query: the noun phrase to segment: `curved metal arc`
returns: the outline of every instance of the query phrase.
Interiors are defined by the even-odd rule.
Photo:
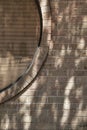
[[[39,54],[39,57],[37,56],[38,54],[38,52],[40,52],[40,50],[43,48],[40,47],[38,48],[36,49],[38,50],[39,48],[39,51],[38,51],[36,51],[37,55],[35,57],[34,56],[35,60],[31,63],[33,63],[31,67],[29,70],[30,71],[25,72],[27,73],[25,74],[16,82],[15,81],[15,85],[14,83],[13,86],[9,89],[14,89],[15,88],[22,87],[20,88],[18,88],[20,89],[16,91],[18,92],[14,92],[11,96],[10,94],[10,97],[7,98],[2,100],[1,102],[0,100],[0,104],[2,104],[16,97],[21,94],[21,93],[26,91],[26,89],[28,89],[32,84],[38,75],[40,71],[43,66],[43,65],[47,58],[48,54],[48,47],[47,50],[45,48],[45,53],[43,50],[43,55],[41,55]],[[41,60],[40,64],[40,66],[38,61],[37,67],[38,66],[40,67],[38,68],[36,73],[31,77],[30,82],[27,80],[27,77],[30,77],[32,75],[29,73],[31,70],[31,73],[33,68],[32,67],[34,65],[34,61],[37,61],[37,58]],[[23,86],[21,87],[20,85],[21,85],[21,81],[24,81],[22,82]],[[44,54],[44,58],[43,56]]]
[[[48,53],[48,49],[47,47],[47,51],[45,47],[44,51],[45,50],[45,52],[42,53],[44,54],[39,54],[39,58],[38,55],[38,54],[41,49],[40,45],[41,43],[42,36],[43,26],[43,22],[41,10],[39,3],[39,2],[40,1],[36,0],[35,1],[38,7],[38,10],[40,18],[40,36],[38,44],[38,46],[34,55],[33,59],[31,63],[31,65],[29,65],[23,74],[13,83],[9,85],[1,90],[0,89],[1,96],[7,92],[7,93],[10,92],[11,94],[6,97],[2,99],[1,98],[0,104],[2,104],[12,99],[18,95],[31,86],[31,85],[34,81],[38,75],[43,65],[46,60]],[[35,63],[33,62],[38,61],[37,58],[40,59],[41,59],[41,63],[40,64],[39,69],[37,69],[37,73],[36,71],[34,75],[30,74],[31,73],[33,69],[32,69],[35,64]],[[27,78],[28,76],[28,80]],[[15,90],[17,91],[14,91]]]
[[[7,90],[14,86],[17,82],[19,82],[24,75],[28,73],[28,72],[31,68],[34,60],[35,58],[35,56],[38,50],[38,48],[37,48],[32,61],[31,64],[32,65],[29,65],[23,74],[19,77],[17,79],[14,83],[12,83],[6,87],[2,89],[0,89],[0,93],[2,93],[2,92]],[[42,14],[39,2],[38,0],[35,0],[35,2],[38,8],[38,12],[40,17],[40,36],[38,44],[38,47],[40,47],[40,45],[42,37],[43,23]]]
[[[39,0],[35,0],[36,6],[37,4],[39,14],[40,20],[40,36],[38,44],[38,48],[40,46],[42,37],[43,25],[43,20],[42,13]]]
[[[29,65],[23,74],[19,77],[17,79],[14,83],[12,83],[6,87],[0,90],[0,94],[1,93],[4,91],[9,89],[19,82],[30,70],[32,66],[34,61],[37,54],[38,48],[37,48],[32,61],[31,65]]]

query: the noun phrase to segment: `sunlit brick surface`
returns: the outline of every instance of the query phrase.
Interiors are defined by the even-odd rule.
[[[42,45],[48,45],[50,49],[49,50],[49,54],[46,62],[44,66],[39,75],[29,90],[24,93],[21,97],[14,101],[1,106],[0,110],[1,112],[0,118],[1,130],[58,130],[87,130],[87,72],[86,74],[87,68],[87,0],[40,0],[40,3],[43,15],[43,30]]]

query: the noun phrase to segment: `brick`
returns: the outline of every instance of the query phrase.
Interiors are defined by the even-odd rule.
[[[8,130],[66,130],[70,130],[74,129],[75,125],[77,125],[75,130],[82,130],[80,129],[87,130],[85,123],[84,123],[87,117],[86,113],[87,99],[87,90],[86,88],[87,84],[86,59],[87,55],[86,54],[86,46],[87,36],[86,38],[87,33],[86,32],[87,28],[86,24],[87,20],[86,19],[87,11],[86,7],[87,3],[83,0],[77,0],[79,1],[71,0],[48,0],[50,1],[42,0],[44,1],[38,0],[40,1],[41,9],[43,9],[43,19],[44,23],[42,41],[41,45],[45,47],[45,45],[52,46],[49,52],[46,62],[41,70],[40,74],[38,76],[37,80],[32,84],[31,88],[20,97],[14,101],[1,106],[0,109],[0,123],[5,117],[6,114],[10,123]],[[19,9],[18,6],[17,1],[15,1],[15,5],[17,5],[13,7],[17,10],[15,15],[18,15],[18,18],[22,18],[18,14],[18,11],[24,11],[24,15],[26,13],[25,19],[19,19],[18,22],[19,26],[15,25],[16,21],[15,16],[13,22],[9,23],[8,15],[4,16],[3,14],[0,24],[0,43],[1,41],[0,48],[0,53],[3,48],[5,49],[7,48],[6,43],[9,47],[11,51],[13,46],[15,53],[16,60],[19,53],[19,49],[21,54],[25,56],[30,56],[32,60],[34,50],[38,44],[40,24],[39,17],[35,24],[35,19],[39,16],[36,13],[36,7],[33,0],[27,1],[21,0]],[[60,123],[63,116],[63,111],[69,112],[68,119],[67,118],[63,128]],[[14,1],[5,3],[1,0],[0,5],[5,4],[5,7],[8,13]],[[5,26],[6,25],[2,24],[4,18],[10,26],[14,26],[14,32],[8,27],[6,27],[6,33],[4,33]],[[77,48],[80,42],[81,38],[83,38],[85,42],[84,48],[81,51]],[[60,59],[62,60],[62,65],[55,68],[55,63]],[[22,59],[21,63],[24,66],[20,66],[20,71],[22,71],[25,64]],[[76,95],[77,91],[83,94],[77,99]],[[68,100],[64,109],[64,102],[67,97]],[[65,96],[65,92],[66,88],[70,93]],[[62,57],[61,55],[61,50],[66,51]],[[30,123],[29,129],[24,127]],[[77,124],[72,122],[77,118]],[[5,129],[0,126],[0,130],[7,130]],[[0,18],[3,11],[1,7]],[[5,78],[0,78],[0,83]],[[36,25],[37,23],[36,33],[34,33]],[[79,56],[76,56],[76,51],[78,52]],[[23,6],[26,5],[27,11]],[[30,10],[28,11],[28,6],[30,6]],[[18,33],[15,32],[18,27]],[[21,44],[22,48],[17,46]],[[79,63],[77,64],[76,60],[79,60]],[[70,87],[73,82],[73,88]],[[6,66],[4,62],[3,61],[3,66]],[[23,25],[23,21],[25,22],[25,26]],[[26,47],[22,45],[26,43]],[[73,76],[74,80],[70,80]],[[27,54],[22,51],[27,51]],[[16,38],[13,38],[15,34]],[[9,17],[11,14],[9,12]],[[65,49],[62,49],[62,45],[63,47]],[[19,55],[19,60],[21,59]],[[68,108],[70,104],[70,109]],[[85,116],[83,115],[85,111]],[[67,114],[64,116],[67,117]],[[25,118],[25,121],[22,120]],[[53,119],[56,118],[56,121]],[[29,13],[31,14],[29,17]],[[39,66],[41,65],[39,62]],[[3,72],[4,74],[5,68]],[[78,111],[80,114],[78,115]],[[49,23],[50,20],[50,25]],[[10,37],[11,34],[11,39]],[[1,68],[1,63],[0,67]],[[0,71],[1,74],[1,69]],[[16,91],[18,90],[13,90]]]

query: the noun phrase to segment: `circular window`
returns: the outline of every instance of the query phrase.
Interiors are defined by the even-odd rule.
[[[35,0],[10,0],[4,1],[6,0],[0,0],[0,91],[7,87],[10,84],[17,80],[17,78],[21,76],[24,72],[31,62],[33,58],[35,51],[35,50],[38,45],[39,40],[40,36],[40,19],[37,6]]]

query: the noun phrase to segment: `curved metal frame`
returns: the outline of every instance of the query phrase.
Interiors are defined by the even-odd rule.
[[[43,25],[43,21],[41,9],[39,3],[39,1],[37,0],[35,0],[36,5],[37,5],[40,18],[40,36],[38,44],[38,48],[40,46],[41,42],[42,35]]]
[[[37,49],[36,50],[35,54],[31,63],[31,65],[29,65],[25,71],[15,82],[0,90],[0,94],[1,94],[5,91],[7,90],[7,91],[12,88],[16,87],[18,86],[14,86],[19,83],[21,83],[19,82],[23,79],[24,81],[24,77],[28,74],[32,67],[34,63],[34,61],[38,51],[40,50],[37,50],[41,48],[40,47],[42,37],[43,25],[43,21],[41,9],[39,3],[39,1],[37,0],[35,0],[35,2],[37,5],[40,18],[40,36]],[[47,54],[45,54],[45,56],[41,65],[38,71],[35,76],[34,76],[30,82],[27,82],[26,86],[23,88],[22,89],[22,90],[21,90],[13,96],[7,99],[4,100],[6,101],[1,101],[1,103],[0,104],[1,104],[13,98],[17,95],[19,95],[20,91],[21,92],[26,88],[29,86],[30,86],[37,76],[45,60],[46,60]]]

